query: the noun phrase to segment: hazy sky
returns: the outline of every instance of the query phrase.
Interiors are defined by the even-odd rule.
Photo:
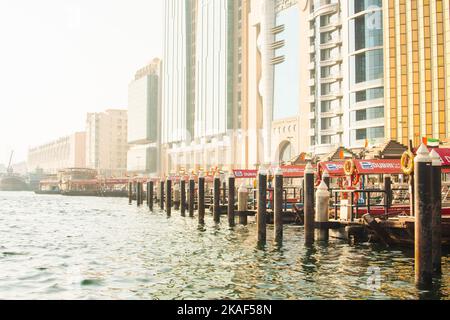
[[[28,148],[76,131],[84,130],[85,117],[87,112],[103,110],[109,108],[127,108],[127,88],[137,69],[145,65],[154,57],[162,57],[163,0],[0,0],[0,163],[6,163],[11,149],[15,150],[16,155],[13,162],[25,161]]]

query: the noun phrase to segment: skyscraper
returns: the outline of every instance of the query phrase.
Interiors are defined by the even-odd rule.
[[[449,88],[450,40],[449,27],[449,1],[437,0],[386,0],[383,7],[385,30],[385,64],[386,108],[386,124],[389,137],[405,144],[411,139],[416,146],[420,143],[424,137],[445,140],[449,132]]]
[[[173,174],[183,170],[206,170],[216,166],[223,167],[236,162],[236,156],[233,146],[235,133],[239,126],[239,82],[240,76],[239,59],[240,41],[236,41],[236,30],[239,30],[241,21],[238,14],[242,1],[220,0],[215,1],[197,0],[170,0],[165,2],[165,35],[163,67],[163,96],[162,141],[166,157],[163,160],[164,172]]]
[[[161,109],[161,96],[160,91],[161,87],[160,78],[160,73],[161,63],[159,59],[154,59],[151,63],[137,72],[134,79],[129,86],[128,121],[128,142],[130,146],[127,158],[127,170],[130,172],[152,174],[156,174],[159,172],[160,142],[160,137],[161,127],[160,123]]]

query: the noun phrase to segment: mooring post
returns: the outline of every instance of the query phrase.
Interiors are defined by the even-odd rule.
[[[410,203],[410,216],[414,217],[415,215],[415,189],[414,174],[416,173],[412,173],[409,177],[409,185]]]
[[[274,180],[275,180],[274,191],[274,239],[277,244],[282,244],[283,238],[283,188],[284,190],[283,181],[283,173],[280,167],[276,169]]]
[[[153,202],[154,198],[153,193],[154,195],[154,183],[155,182],[152,181],[148,182],[148,202],[149,210],[152,211],[153,211]]]
[[[432,172],[431,176],[432,181],[431,192],[431,202],[433,206],[432,213],[432,255],[433,271],[436,275],[440,275],[442,272],[441,260],[442,258],[442,192],[442,164],[441,159],[438,153],[433,149],[430,154],[432,162]]]
[[[329,237],[329,231],[328,227],[329,217],[329,206],[330,194],[329,189],[326,184],[324,180],[323,180],[317,189],[316,194],[316,223],[318,230],[318,241],[328,241]]]
[[[305,239],[305,243],[308,245],[314,243],[315,222],[314,203],[314,170],[311,164],[312,163],[308,163],[305,169],[304,178],[304,189],[305,187],[304,196],[304,221]]]
[[[185,177],[183,177],[180,182],[180,213],[182,217],[185,217],[186,205],[186,182],[184,178]]]
[[[239,216],[238,221],[239,219],[239,224],[243,225],[247,225],[248,221],[247,215],[246,213],[248,209],[248,190],[243,183],[242,183],[238,190],[238,208]]]
[[[227,191],[227,185],[225,179],[222,183],[222,204],[225,205],[227,200],[227,194],[226,189]]]
[[[141,203],[142,189],[141,191],[142,186],[141,182],[137,182],[136,195],[136,202],[138,207],[142,206],[141,205]]]
[[[128,195],[129,205],[132,205],[133,195],[133,184],[134,183],[130,182],[128,184]]]
[[[220,223],[220,214],[221,216],[220,207],[220,187],[221,185],[220,176],[216,174],[214,178],[214,185],[213,202],[214,200],[213,206],[213,210],[214,222],[216,223]]]
[[[258,197],[257,201],[258,205],[257,210],[257,229],[258,245],[266,245],[266,221],[267,199],[267,174],[264,169],[260,169],[258,176]]]
[[[160,183],[160,209],[163,210],[164,210],[164,204],[165,200],[164,189],[165,185],[164,180],[161,180]]]
[[[173,186],[174,199],[173,197],[173,205],[175,210],[179,210],[180,208],[180,186],[178,183]]]
[[[228,178],[228,205],[227,209],[229,226],[231,228],[235,226],[235,178],[233,173],[231,173],[231,174]]]
[[[189,217],[194,217],[195,193],[194,195],[195,189],[195,182],[194,177],[191,176],[189,180],[189,199],[188,203],[189,207]]]
[[[198,185],[198,221],[199,225],[204,225],[205,223],[205,177],[202,175],[199,176]]]
[[[166,185],[166,212],[168,217],[172,216],[171,215],[172,203],[172,182],[170,178],[167,178]]]
[[[392,203],[392,184],[391,175],[386,174],[385,176],[384,174],[384,181],[385,199],[385,204],[387,209],[389,209],[391,207]]]
[[[417,155],[414,160],[415,166],[414,180],[415,194],[415,274],[416,284],[421,288],[429,288],[432,284],[433,265],[432,256],[432,222],[433,210],[431,189],[432,177],[432,160],[426,147],[423,143],[418,150]]]
[[[329,191],[330,189],[330,185],[331,181],[330,180],[330,176],[328,172],[329,171],[325,171],[324,173],[323,171],[322,178],[323,182],[325,183],[328,189]]]

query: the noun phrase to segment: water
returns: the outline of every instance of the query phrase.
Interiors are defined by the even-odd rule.
[[[169,219],[162,213],[151,213],[144,207],[128,206],[126,199],[74,198],[58,196],[40,196],[29,193],[0,193],[0,299],[424,299],[448,299],[450,292],[450,263],[448,255],[444,258],[443,275],[432,292],[420,292],[414,286],[413,254],[411,250],[388,250],[371,245],[349,246],[346,242],[332,241],[328,244],[317,243],[311,248],[304,248],[302,227],[285,227],[285,242],[281,250],[269,242],[265,250],[257,249],[255,239],[256,226],[252,223],[247,227],[238,226],[234,231],[227,229],[225,218],[220,226],[216,226],[208,215],[205,230],[198,230],[196,218],[183,218],[175,211]],[[271,238],[273,230],[269,227],[267,238]]]

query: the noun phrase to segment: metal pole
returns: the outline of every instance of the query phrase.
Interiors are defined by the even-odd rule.
[[[267,172],[261,169],[258,175],[258,198],[257,203],[258,201],[257,214],[257,229],[258,245],[266,245],[266,206],[267,198],[266,200],[267,192]]]
[[[128,187],[128,193],[129,205],[132,205],[133,195],[133,183],[131,182],[129,182]]]
[[[431,202],[433,206],[432,209],[432,256],[433,272],[437,275],[442,274],[442,268],[441,264],[442,256],[442,190],[442,167],[441,158],[435,150],[432,150],[430,154],[432,161],[432,171]]]
[[[231,228],[235,226],[235,178],[233,174],[231,174],[228,179],[228,209],[227,207],[228,214],[228,219],[229,225]]]
[[[274,178],[275,182],[274,189],[274,223],[275,227],[274,232],[274,239],[277,244],[282,244],[283,240],[283,172],[279,167],[275,172],[275,176]]]
[[[384,181],[385,197],[385,204],[388,209],[391,207],[392,203],[392,180],[390,175],[384,175]]]
[[[431,187],[432,161],[430,157],[429,152],[426,146],[422,144],[418,150],[417,155],[414,160],[415,166],[414,182],[415,194],[415,275],[416,283],[419,288],[429,288],[432,284],[433,265],[432,260],[432,214],[433,206],[431,202]]]
[[[305,168],[304,185],[305,190],[304,195],[304,219],[305,239],[305,243],[308,245],[314,243],[315,218],[314,207],[314,170],[310,162]]]

